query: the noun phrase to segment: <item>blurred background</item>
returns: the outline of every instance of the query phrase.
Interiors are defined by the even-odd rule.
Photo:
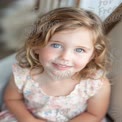
[[[122,0],[0,0],[0,59],[2,59],[7,56],[15,52],[24,44],[25,40],[28,35],[28,31],[29,32],[31,28],[30,28],[33,23],[37,18],[38,16],[43,14],[47,12],[52,9],[66,6],[70,6],[79,7],[90,10],[96,13],[103,21],[105,25],[107,34],[110,33],[113,28],[120,22],[122,17],[121,13],[122,11],[120,8],[122,8],[121,5]],[[115,43],[115,42],[116,41],[112,42]]]

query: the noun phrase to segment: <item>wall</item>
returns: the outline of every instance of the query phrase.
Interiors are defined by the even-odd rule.
[[[110,103],[110,108],[109,112],[112,116],[112,117],[116,118],[120,121],[122,121],[122,94],[121,96],[122,92],[122,20],[108,35],[109,38],[111,38],[111,46],[112,48],[113,62],[111,75],[112,77],[111,81],[112,89],[112,95]]]
[[[103,20],[104,20],[117,8],[122,1],[122,0],[80,0],[81,2],[80,3],[80,7],[90,10],[94,12]]]

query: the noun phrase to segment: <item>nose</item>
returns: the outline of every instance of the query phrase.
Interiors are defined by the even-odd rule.
[[[60,55],[60,59],[64,60],[68,60],[67,61],[71,59],[72,58],[72,54],[70,50],[63,50]]]

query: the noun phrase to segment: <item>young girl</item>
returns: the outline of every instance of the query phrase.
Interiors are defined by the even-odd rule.
[[[13,74],[7,87],[5,93],[4,98],[7,109],[0,113],[0,122],[101,122],[105,115],[109,104],[110,88],[109,82],[106,76],[107,71],[106,68],[108,62],[107,51],[107,41],[103,32],[103,28],[102,23],[98,17],[94,13],[78,8],[66,7],[64,8],[59,8],[52,11],[39,18],[35,25],[32,33],[28,39],[25,45],[19,53],[17,57],[18,63],[13,65]]]

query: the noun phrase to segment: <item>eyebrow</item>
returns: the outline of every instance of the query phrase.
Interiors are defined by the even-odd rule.
[[[78,48],[82,48],[87,50],[91,50],[92,49],[88,47],[83,45],[84,46],[77,46]]]
[[[57,40],[51,40],[48,42],[53,42],[51,41],[56,42],[61,42]]]
[[[48,42],[60,43],[61,44],[65,44],[63,42],[56,40],[51,40]]]

